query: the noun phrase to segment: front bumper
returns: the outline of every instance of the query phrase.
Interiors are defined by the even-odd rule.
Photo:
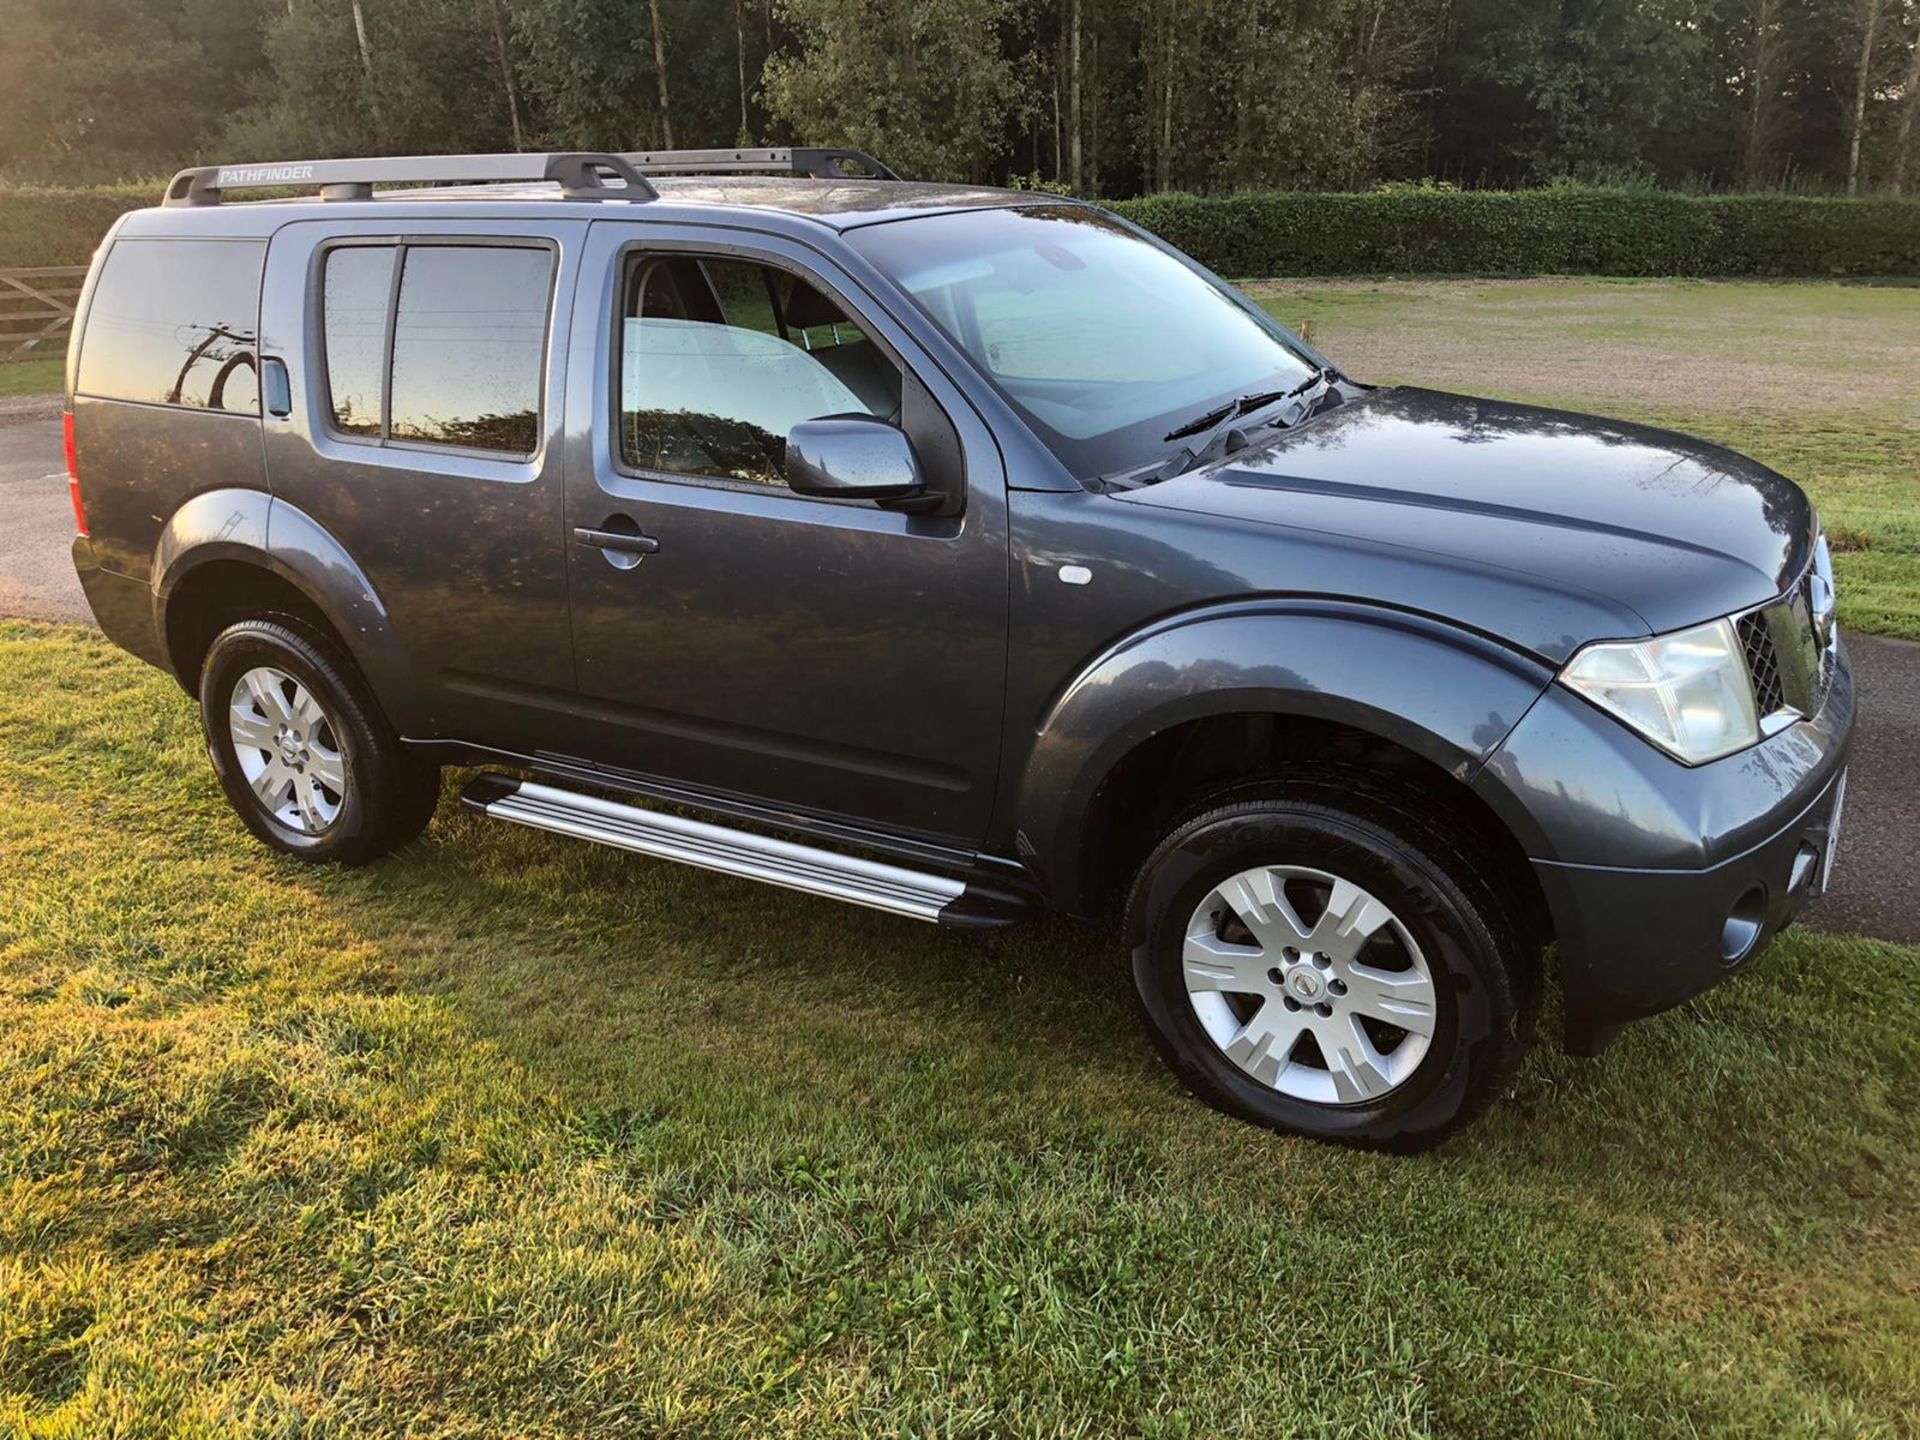
[[[1554,925],[1566,1004],[1568,1048],[1594,1054],[1628,1021],[1664,1010],[1714,985],[1755,956],[1820,886],[1852,736],[1856,698],[1844,648],[1837,648],[1822,709],[1750,749],[1698,768],[1678,764],[1560,686],[1551,686],[1482,770],[1474,785],[1510,822],[1528,850]]]

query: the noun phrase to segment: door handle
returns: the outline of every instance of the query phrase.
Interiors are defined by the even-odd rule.
[[[574,528],[573,535],[576,543],[605,551],[640,556],[657,553],[660,547],[657,539],[643,534],[584,527]]]

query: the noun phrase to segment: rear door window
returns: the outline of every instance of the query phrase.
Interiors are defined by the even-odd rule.
[[[255,350],[264,244],[251,241],[148,239],[118,239],[107,256],[87,314],[76,387],[83,394],[103,398],[259,415],[259,390]]]
[[[337,247],[326,255],[323,292],[325,358],[332,423],[342,433],[366,436],[382,434],[386,328],[392,288],[391,278],[396,254],[393,246]]]
[[[322,292],[323,338],[331,423],[336,432],[386,441],[424,443],[523,457],[538,449],[545,352],[555,255],[547,246],[461,245],[340,246],[326,252]]]

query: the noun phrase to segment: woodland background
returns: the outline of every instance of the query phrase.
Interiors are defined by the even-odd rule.
[[[1910,192],[1920,187],[1920,0],[0,0],[0,179],[17,183],[90,184],[156,176],[186,163],[349,154],[554,148],[633,149],[805,141],[862,146],[911,177],[1053,185],[1100,197],[1258,190],[1363,190],[1398,181],[1505,190],[1567,182],[1701,191]]]

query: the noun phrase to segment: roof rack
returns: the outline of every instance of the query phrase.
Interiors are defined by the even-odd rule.
[[[619,156],[644,174],[699,174],[774,173],[825,179],[860,178],[896,180],[900,177],[881,161],[862,151],[843,147],[777,147],[771,148],[679,150],[647,152],[626,152]]]
[[[627,157],[595,152],[557,152],[346,159],[199,167],[182,170],[169,182],[163,203],[167,206],[219,205],[226,189],[318,187],[323,200],[362,200],[372,198],[374,184],[450,184],[543,181],[558,182],[567,198],[654,200],[659,194]],[[608,175],[623,182],[620,187],[605,183]]]

